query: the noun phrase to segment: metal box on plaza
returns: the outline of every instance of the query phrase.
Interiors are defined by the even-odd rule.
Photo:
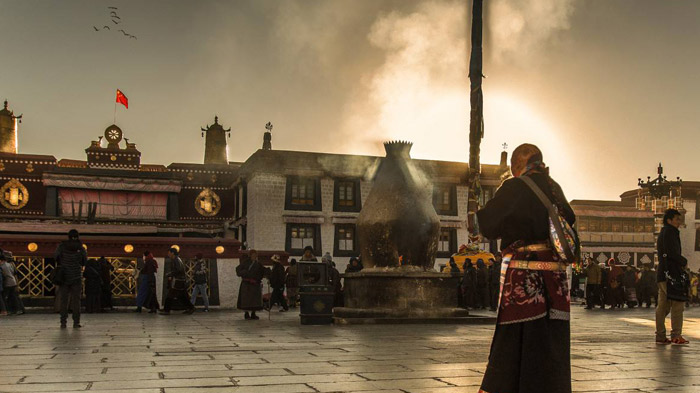
[[[332,324],[333,320],[333,315],[332,311],[334,298],[334,293],[329,281],[328,266],[324,263],[304,261],[298,262],[298,275],[300,302],[300,317],[302,325],[309,325]]]

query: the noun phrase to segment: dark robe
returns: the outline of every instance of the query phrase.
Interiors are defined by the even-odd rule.
[[[91,313],[96,312],[100,312],[101,310],[102,280],[100,272],[100,266],[98,262],[94,260],[90,260],[86,263],[83,275],[85,279],[85,296],[86,312]]]
[[[260,262],[247,259],[241,259],[241,263],[236,268],[237,275],[242,278],[239,290],[239,294],[237,304],[238,309],[249,311],[258,311],[263,309],[262,290],[262,280],[265,273],[265,269]]]
[[[468,308],[473,308],[475,304],[476,282],[476,270],[470,262],[466,262],[465,265],[463,278],[461,282],[461,288],[463,296],[463,307]]]
[[[499,297],[498,322],[494,335],[487,367],[480,390],[489,393],[519,392],[524,393],[571,393],[570,335],[569,312],[570,302],[567,276],[565,271],[545,271],[508,268],[505,274],[505,283]],[[502,256],[518,260],[559,261],[558,256],[551,250],[532,252],[517,251],[519,247],[531,244],[549,242],[549,217],[547,209],[533,192],[521,179],[513,178],[504,182],[495,195],[477,215],[481,233],[489,239],[502,239]],[[532,173],[530,177],[558,208],[561,215],[573,226],[575,215],[558,184],[544,173]]]
[[[100,260],[100,272],[102,280],[102,288],[101,307],[113,309],[112,300],[112,293],[111,274],[114,269],[114,267],[110,262],[105,259],[101,258]]]

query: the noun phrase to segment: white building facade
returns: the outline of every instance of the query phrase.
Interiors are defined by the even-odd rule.
[[[298,259],[307,245],[314,247],[317,257],[330,252],[339,271],[344,271],[351,257],[360,255],[355,228],[356,220],[372,188],[372,180],[382,158],[378,157],[271,150],[258,150],[240,167],[238,178],[234,184],[235,204],[235,220],[230,224],[235,230],[235,237],[251,249],[282,249]],[[457,251],[459,245],[467,242],[468,164],[455,162],[414,160],[416,165],[432,183],[429,194],[442,223],[436,268],[447,263],[450,256]],[[482,165],[482,200],[489,200],[508,171],[504,154],[501,165]],[[489,244],[485,243],[484,248],[489,250]]]

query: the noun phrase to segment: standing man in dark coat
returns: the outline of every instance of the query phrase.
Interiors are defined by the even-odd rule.
[[[68,240],[62,242],[57,248],[55,255],[55,259],[60,270],[60,276],[58,279],[60,282],[60,316],[61,328],[66,328],[69,307],[68,303],[70,299],[73,321],[73,328],[81,328],[80,321],[80,315],[82,288],[82,267],[87,263],[87,255],[79,238],[79,234],[77,230],[73,229],[68,232]]]
[[[477,260],[476,283],[476,297],[475,304],[476,308],[485,309],[490,306],[488,290],[488,273],[484,262],[481,258]]]
[[[505,181],[484,208],[477,212],[478,223],[482,234],[489,239],[501,239],[503,263],[507,263],[496,326],[488,362],[480,392],[495,393],[517,392],[524,393],[571,393],[570,328],[570,304],[567,268],[551,245],[548,209],[522,178],[527,176],[556,208],[559,214],[573,227],[575,215],[560,187],[549,175],[548,167],[544,166],[542,152],[535,145],[523,144],[514,150],[511,160],[511,170],[514,177]]]
[[[683,315],[685,302],[688,301],[688,287],[689,279],[686,271],[687,259],[682,254],[679,228],[682,223],[682,217],[679,211],[674,209],[668,209],[663,216],[664,225],[657,239],[657,248],[659,264],[657,273],[658,291],[658,301],[656,311],[656,344],[664,344],[685,345],[690,342],[682,337]],[[672,328],[670,341],[666,336],[665,319],[670,312]]]
[[[276,304],[279,306],[279,311],[283,312],[288,310],[288,306],[284,294],[286,279],[286,275],[285,268],[282,266],[280,256],[275,254],[271,258],[273,265],[270,276],[270,285],[272,288],[272,292],[270,302],[270,308]]]
[[[258,320],[259,318],[255,312],[263,309],[262,290],[262,281],[266,270],[258,260],[257,250],[250,249],[247,256],[241,257],[240,264],[236,268],[237,275],[242,278],[238,297],[237,308],[245,311],[244,319],[248,320]]]
[[[458,277],[456,290],[457,292],[457,307],[464,307],[464,298],[461,286],[462,282],[461,281],[461,272],[453,256],[451,256],[448,263],[448,266],[445,267],[445,272],[449,272],[452,277]],[[346,270],[347,273],[350,266],[350,264]]]
[[[476,270],[472,264],[471,260],[467,257],[463,265],[464,273],[463,278],[461,283],[461,287],[463,295],[464,308],[475,308],[475,297],[477,280],[476,275]]]
[[[168,257],[171,263],[171,271],[167,274],[168,292],[166,299],[164,301],[164,307],[160,314],[169,315],[173,304],[173,302],[179,302],[185,309],[184,314],[194,314],[195,308],[190,301],[187,292],[187,278],[183,261],[180,259],[178,250],[175,248],[171,248],[168,252]]]
[[[593,309],[595,305],[599,304],[603,307],[600,288],[602,279],[602,273],[600,267],[592,258],[587,258],[587,266],[585,270],[586,280],[586,309]]]
[[[114,266],[104,257],[100,257],[99,262],[101,276],[102,282],[102,290],[101,307],[106,308],[112,310],[114,309],[112,302],[112,294],[111,273],[114,269]]]

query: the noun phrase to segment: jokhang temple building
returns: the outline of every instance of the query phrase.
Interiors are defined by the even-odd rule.
[[[117,125],[108,126],[101,137],[87,146],[85,160],[57,159],[53,156],[20,154],[17,147],[17,117],[5,106],[0,113],[0,203],[0,247],[12,251],[17,260],[21,293],[28,304],[50,304],[55,290],[47,277],[55,266],[54,251],[71,227],[79,230],[90,258],[106,257],[114,266],[113,293],[120,304],[133,304],[135,284],[132,274],[145,250],[151,251],[164,269],[159,269],[157,283],[162,297],[163,270],[168,270],[167,249],[177,245],[191,274],[194,256],[201,253],[208,262],[210,299],[213,305],[234,307],[240,281],[234,274],[239,257],[247,249],[257,249],[266,263],[273,254],[279,254],[285,262],[290,256],[299,257],[307,244],[314,246],[317,256],[330,252],[342,272],[350,257],[360,255],[355,236],[355,222],[372,185],[372,178],[382,158],[378,157],[272,150],[270,123],[264,135],[262,147],[242,163],[228,162],[226,145],[229,132],[215,118],[213,124],[201,130],[205,140],[204,163],[174,163],[167,166],[142,163],[141,153]],[[432,201],[441,219],[441,231],[436,268],[445,263],[461,244],[467,242],[468,165],[464,163],[415,159],[418,167],[433,181]],[[487,201],[508,172],[505,152],[499,165],[482,165],[482,200]]]
[[[217,119],[201,131],[205,138],[204,163],[174,163],[167,166],[142,163],[141,153],[116,125],[108,126],[103,136],[87,145],[85,160],[67,160],[44,155],[19,154],[17,144],[17,117],[5,104],[0,113],[0,247],[12,251],[18,263],[20,292],[28,305],[51,304],[55,290],[47,277],[55,266],[54,251],[69,229],[78,228],[90,258],[106,257],[114,266],[113,292],[118,304],[132,304],[136,289],[132,274],[144,250],[152,251],[159,263],[158,285],[161,298],[164,269],[168,271],[167,249],[178,246],[190,274],[196,254],[202,254],[208,263],[210,300],[213,305],[234,307],[240,281],[234,271],[245,248],[258,250],[265,264],[274,253],[286,259],[301,256],[304,246],[314,246],[317,257],[329,252],[342,273],[350,258],[359,255],[354,223],[372,186],[372,179],[382,157],[276,150],[272,150],[271,125],[264,134],[262,146],[243,163],[227,161],[227,137],[229,133]],[[571,201],[579,219],[578,225],[584,255],[600,262],[612,257],[619,263],[643,264],[654,259],[655,213],[635,208],[636,190],[621,195],[621,201]],[[468,164],[433,160],[415,160],[416,166],[432,181],[432,202],[440,219],[441,228],[435,269],[445,264],[461,243],[467,243]],[[681,230],[683,249],[694,271],[700,264],[700,182],[683,182],[682,201],[673,203],[683,211],[685,223]],[[482,164],[482,203],[488,201],[509,171],[505,151],[498,165]],[[489,251],[495,244],[487,241],[481,246]]]
[[[74,228],[78,230],[90,258],[105,257],[115,267],[112,283],[116,304],[133,304],[136,285],[132,275],[145,250],[151,251],[159,262],[159,293],[162,297],[162,274],[169,269],[166,259],[168,248],[177,247],[191,275],[194,256],[201,254],[208,265],[210,298],[213,305],[233,306],[239,282],[235,277],[235,267],[242,252],[242,244],[228,226],[234,215],[232,188],[240,163],[228,163],[226,140],[228,131],[215,118],[213,124],[201,130],[206,137],[204,164],[174,163],[168,166],[144,164],[136,144],[129,141],[118,126],[112,125],[85,149],[85,160],[58,159],[47,155],[19,154],[17,144],[17,127],[20,117],[14,115],[5,101],[0,118],[0,247],[15,254],[20,293],[28,305],[47,305],[52,301],[54,289],[48,277],[55,266],[54,253],[59,242],[66,239],[67,230]],[[267,261],[276,252],[286,261],[287,254],[282,250],[261,250],[262,261]]]

